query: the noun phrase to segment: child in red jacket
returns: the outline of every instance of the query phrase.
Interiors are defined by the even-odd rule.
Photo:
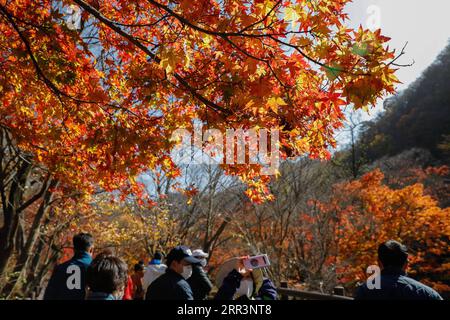
[[[131,276],[128,275],[127,283],[122,300],[132,300],[133,298],[133,282]]]

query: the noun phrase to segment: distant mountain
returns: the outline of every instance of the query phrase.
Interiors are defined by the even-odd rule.
[[[364,157],[369,161],[373,161],[385,156],[391,156],[412,148],[421,148],[429,150],[433,156],[442,161],[448,161],[449,157],[445,147],[449,143],[450,131],[450,41],[448,46],[444,49],[432,65],[430,65],[418,79],[405,90],[393,97],[386,100],[384,104],[385,111],[378,116],[375,120],[365,123],[358,141],[359,149],[364,151]]]

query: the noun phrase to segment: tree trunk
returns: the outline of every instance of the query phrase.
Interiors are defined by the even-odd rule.
[[[16,239],[19,226],[20,214],[17,210],[22,202],[23,196],[25,189],[25,185],[32,167],[31,162],[27,159],[23,159],[12,183],[9,192],[7,203],[3,203],[4,226],[0,230],[0,248],[3,248],[0,252],[0,275],[6,276],[6,269],[10,259],[16,248]],[[2,188],[3,187],[3,180],[2,183]]]
[[[9,280],[2,292],[8,294],[8,297],[15,292],[19,286],[20,288],[21,280],[26,277],[26,272],[31,261],[33,251],[37,238],[40,233],[40,227],[42,223],[42,220],[48,210],[48,205],[51,201],[52,197],[52,190],[57,184],[57,180],[51,180],[45,181],[45,187],[44,197],[34,217],[24,248],[20,252],[13,270],[13,274],[18,276],[10,281]],[[41,254],[38,251],[37,254]]]

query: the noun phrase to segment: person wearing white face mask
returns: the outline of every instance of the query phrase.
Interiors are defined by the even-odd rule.
[[[233,297],[234,300],[242,298],[246,298],[251,299],[254,290],[253,279],[250,277],[246,278],[243,278],[240,282],[239,286],[236,291],[236,292]]]
[[[201,261],[200,262],[192,265],[193,272],[191,277],[188,280],[188,282],[191,287],[193,294],[195,300],[202,300],[206,299],[213,287],[213,285],[210,280],[204,269],[207,263],[208,254],[201,250],[202,249],[198,249],[193,251],[193,256]]]
[[[177,246],[170,251],[166,258],[167,267],[166,272],[151,283],[146,292],[146,300],[193,300],[193,295],[191,287],[186,280],[192,276],[192,264],[197,264],[201,261],[192,256],[192,253],[188,247],[184,246]]]
[[[270,279],[264,278],[261,269],[250,270],[245,268],[242,261],[247,257],[240,257],[238,258],[233,258],[225,262],[219,269],[216,279],[216,285],[219,289],[214,298],[216,300],[250,300],[254,299],[261,300],[277,300],[277,295],[276,288]]]

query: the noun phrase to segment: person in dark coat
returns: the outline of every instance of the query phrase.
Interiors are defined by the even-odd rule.
[[[184,246],[177,246],[169,252],[166,258],[167,267],[166,272],[151,283],[146,292],[146,300],[193,300],[193,295],[192,290],[186,279],[190,278],[192,274],[192,264],[200,263],[200,261],[192,256],[190,249]]]
[[[69,260],[55,267],[44,294],[44,300],[85,300],[86,290],[85,277],[87,268],[91,264],[92,260],[93,245],[94,241],[92,235],[85,233],[79,233],[73,237],[74,256]]]
[[[208,254],[201,250],[202,249],[198,249],[193,251],[193,256],[201,261],[198,263],[192,265],[193,272],[191,277],[187,281],[192,289],[194,300],[205,300],[212,289],[213,285],[204,269],[207,264],[207,260]]]
[[[132,281],[132,296],[134,300],[142,300],[144,299],[145,291],[143,288],[144,266],[143,262],[141,263],[135,264],[134,269],[134,273],[131,277]]]
[[[393,240],[389,240],[378,247],[378,259],[381,270],[379,285],[377,288],[376,283],[369,285],[366,283],[359,287],[355,299],[360,300],[442,300],[442,298],[435,290],[407,276],[406,271],[408,263],[408,255],[407,248],[399,242]]]

